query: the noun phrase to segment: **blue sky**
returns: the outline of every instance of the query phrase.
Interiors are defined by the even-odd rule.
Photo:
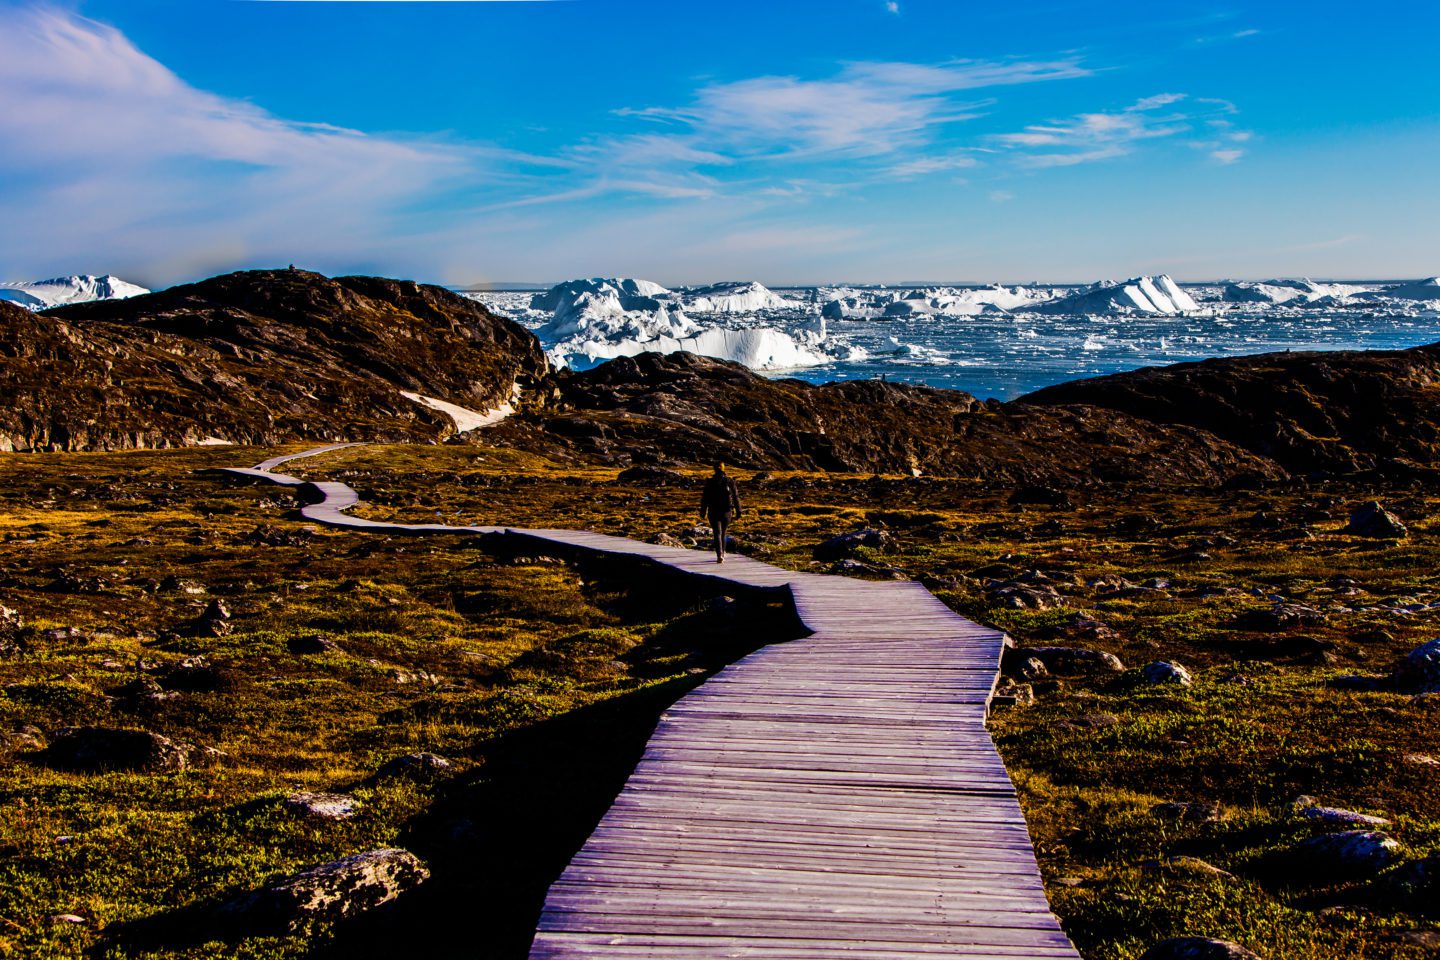
[[[104,271],[156,286],[243,267],[295,263],[330,272],[373,272],[455,284],[625,274],[676,284],[745,277],[774,284],[835,281],[1084,281],[1166,271],[1182,279],[1273,276],[1408,277],[1440,273],[1440,76],[1432,65],[1440,5],[1428,3],[1153,3],[828,0],[824,2],[330,2],[230,0],[0,0],[0,280]]]

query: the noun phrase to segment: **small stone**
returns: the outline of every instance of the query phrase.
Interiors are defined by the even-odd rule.
[[[1189,672],[1181,665],[1172,661],[1156,661],[1145,666],[1142,670],[1142,678],[1146,683],[1154,685],[1167,684],[1174,684],[1187,687],[1192,685],[1193,681]]]
[[[345,794],[322,792],[295,792],[286,797],[282,804],[289,810],[319,819],[334,820],[348,819],[354,815],[358,806],[358,801],[352,796]]]
[[[1440,931],[1434,930],[1409,930],[1389,933],[1385,935],[1386,940],[1400,945],[1417,947],[1429,951],[1435,951],[1440,950]]]
[[[1238,943],[1199,937],[1178,937],[1159,942],[1142,954],[1140,960],[1259,960],[1258,956]]]
[[[186,595],[200,595],[207,592],[205,585],[193,580],[182,579],[172,574],[161,580],[158,588],[160,592],[174,592]]]
[[[49,923],[59,925],[77,925],[86,924],[89,922],[85,917],[75,914],[68,913],[52,915],[47,918]]]

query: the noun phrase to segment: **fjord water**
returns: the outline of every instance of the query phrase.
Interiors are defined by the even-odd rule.
[[[1228,312],[1220,316],[1127,317],[1041,316],[910,317],[893,319],[836,321],[829,324],[829,335],[865,349],[871,356],[862,362],[841,362],[779,374],[814,382],[878,378],[961,390],[982,398],[1010,399],[1052,384],[1145,367],[1212,358],[1289,350],[1397,349],[1440,341],[1440,315],[1433,311],[1398,312],[1382,308],[1372,311],[1359,309]]]

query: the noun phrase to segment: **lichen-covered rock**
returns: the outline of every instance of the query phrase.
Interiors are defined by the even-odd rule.
[[[352,796],[345,794],[322,792],[296,792],[287,796],[283,802],[285,808],[303,815],[325,820],[335,820],[348,819],[354,815],[359,805],[358,801]]]
[[[1084,675],[1118,673],[1125,669],[1122,661],[1114,655],[1103,651],[1082,648],[1048,647],[1022,647],[1013,654],[1022,661],[1031,658],[1039,660],[1050,673],[1065,675]]]
[[[1154,685],[1173,684],[1183,686],[1191,686],[1193,682],[1191,675],[1182,665],[1172,661],[1156,661],[1145,666],[1142,670],[1142,678],[1145,683]]]
[[[1402,538],[1408,536],[1408,530],[1401,520],[1382,506],[1378,501],[1370,501],[1353,512],[1343,532],[1368,538],[1389,539]]]
[[[1371,876],[1392,863],[1400,855],[1401,845],[1383,832],[1359,829],[1321,835],[1302,840],[1290,849],[1291,859],[1297,869],[1305,874],[1296,878],[1302,884],[1310,879],[1327,879],[1348,880]]]
[[[232,902],[223,911],[261,931],[282,930],[303,933],[318,922],[331,922],[362,913],[388,902],[423,883],[431,875],[426,865],[410,852],[400,849],[381,849],[357,854],[311,868]]]
[[[1365,827],[1381,827],[1390,825],[1390,821],[1385,818],[1340,808],[1315,805],[1308,805],[1299,810],[1300,817],[1332,826]]]
[[[1164,940],[1154,945],[1141,956],[1141,960],[1259,960],[1258,956],[1238,943],[1199,937],[1181,937]]]

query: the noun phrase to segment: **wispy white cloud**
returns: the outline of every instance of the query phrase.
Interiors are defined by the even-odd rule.
[[[288,121],[246,102],[198,90],[140,50],[114,28],[54,7],[7,10],[5,54],[0,60],[0,171],[20,188],[0,191],[0,219],[26,229],[2,231],[0,262],[25,264],[37,249],[65,248],[75,260],[108,270],[117,247],[125,247],[128,260],[155,264],[159,273],[202,269],[243,256],[294,256],[309,244],[371,256],[396,242],[410,205],[439,191],[523,170],[553,168],[551,160],[417,137],[370,135],[325,124]]]
[[[890,0],[883,5],[886,11],[891,14],[898,15],[900,12],[900,4],[894,0]]]
[[[1033,169],[1073,166],[1126,156],[1145,141],[1166,139],[1194,131],[1198,124],[1210,129],[1213,139],[1190,142],[1190,146],[1207,151],[1217,162],[1234,163],[1244,152],[1231,145],[1248,139],[1249,132],[1234,130],[1231,122],[1215,115],[1235,113],[1235,106],[1226,101],[1188,97],[1179,93],[1162,93],[1142,98],[1119,111],[1083,113],[1065,120],[1029,125],[1021,131],[996,135],[992,140],[1014,151],[1018,164]]]

